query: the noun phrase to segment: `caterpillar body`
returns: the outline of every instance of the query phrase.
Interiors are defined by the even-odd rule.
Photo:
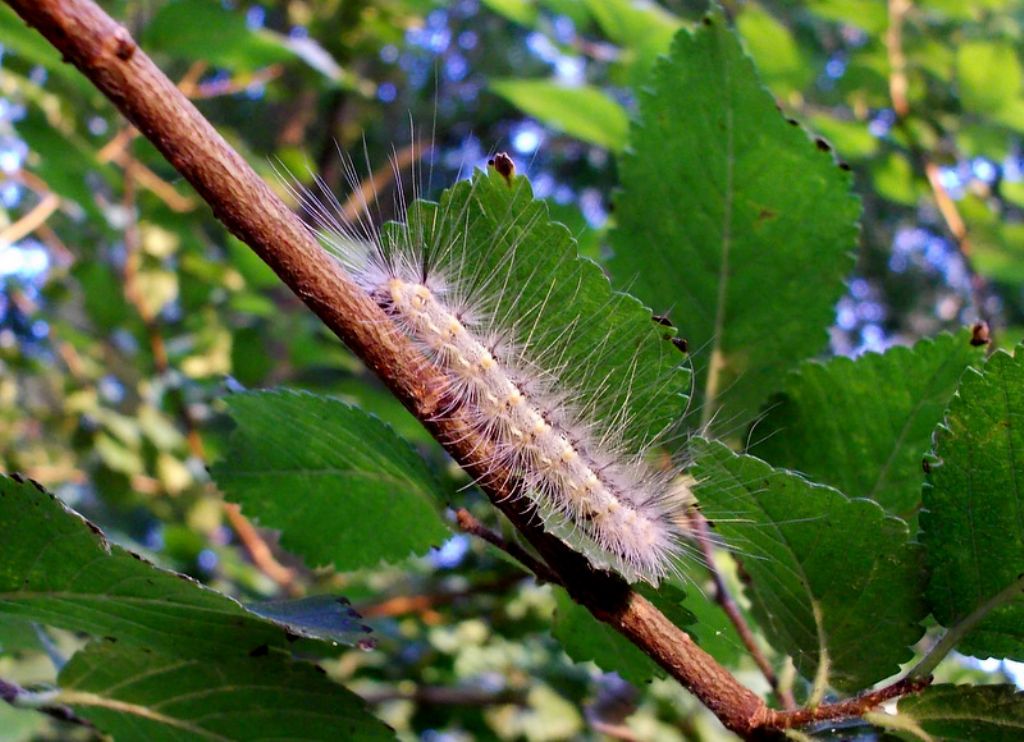
[[[495,469],[514,472],[521,483],[518,492],[535,506],[547,529],[586,555],[594,566],[614,569],[628,579],[655,583],[678,571],[677,560],[686,552],[688,492],[671,466],[656,466],[650,453],[670,423],[682,414],[688,376],[674,345],[666,342],[636,299],[612,291],[595,263],[578,258],[568,230],[547,220],[546,207],[533,199],[525,179],[513,175],[510,158],[497,156],[490,171],[458,184],[439,205],[421,201],[397,205],[406,222],[374,227],[368,202],[362,205],[360,223],[342,222],[333,195],[299,194],[318,224],[318,239],[443,374],[449,388],[439,391],[468,417],[477,433],[492,443]]]

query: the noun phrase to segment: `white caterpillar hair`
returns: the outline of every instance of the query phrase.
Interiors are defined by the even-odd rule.
[[[500,154],[491,161],[491,170],[458,185],[471,190],[460,206],[452,197],[440,206],[419,201],[407,206],[399,193],[396,206],[405,224],[375,225],[366,192],[358,220],[345,219],[329,189],[297,194],[317,225],[318,239],[447,379],[446,410],[459,406],[478,434],[492,444],[495,470],[514,472],[521,483],[517,495],[530,499],[548,530],[585,554],[596,567],[615,569],[629,581],[644,580],[655,585],[667,575],[678,573],[677,559],[685,552],[692,494],[667,455],[656,466],[651,456],[668,425],[685,411],[679,385],[682,357],[635,299],[613,291],[595,264],[579,258],[564,226],[548,224],[546,208],[533,201],[524,178],[515,177],[511,158]],[[543,222],[555,245],[525,257],[519,241]],[[631,382],[652,358],[661,366],[656,388],[640,393]],[[481,194],[496,185],[525,189],[526,196],[496,206]],[[625,351],[629,367],[607,371],[609,357],[620,360]],[[632,329],[626,334],[621,313],[630,313]],[[624,340],[635,344],[631,352],[620,347]]]

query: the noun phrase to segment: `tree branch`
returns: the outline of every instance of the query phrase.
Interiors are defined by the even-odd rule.
[[[139,129],[212,208],[216,217],[237,237],[246,243],[317,316],[364,361],[474,479],[552,569],[573,598],[636,645],[703,702],[731,730],[746,738],[777,736],[777,729],[796,724],[802,718],[773,711],[617,575],[593,569],[585,558],[545,531],[537,517],[519,498],[514,471],[494,473],[494,445],[478,434],[471,420],[443,396],[448,381],[393,324],[384,312],[318,244],[300,221],[211,126],[181,92],[138,47],[129,34],[90,0],[5,0],[30,25],[37,29]]]
[[[460,508],[456,513],[456,521],[460,529],[467,533],[478,537],[510,555],[534,574],[538,579],[557,585],[562,585],[561,579],[548,565],[538,560],[530,554],[517,543],[507,541],[500,535],[489,529],[464,508]]]
[[[941,180],[939,168],[931,155],[919,143],[913,129],[908,125],[911,109],[908,96],[907,62],[903,47],[903,30],[906,17],[912,8],[912,0],[888,0],[888,16],[889,24],[884,37],[889,65],[889,91],[896,122],[906,137],[912,155],[919,161],[942,219],[962,259],[970,280],[970,301],[973,305],[978,321],[986,324],[989,329],[986,337],[990,352],[995,349],[993,321],[986,307],[989,290],[987,279],[975,270],[972,259],[972,250],[967,227],[954,201]]]

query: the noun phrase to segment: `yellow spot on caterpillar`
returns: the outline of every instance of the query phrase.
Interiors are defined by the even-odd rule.
[[[429,291],[425,286],[419,285],[414,288],[412,297],[410,302],[413,309],[417,311],[421,311],[426,308],[428,302],[431,298],[431,295]]]

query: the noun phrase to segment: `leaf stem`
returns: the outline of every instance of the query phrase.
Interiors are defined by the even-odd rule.
[[[517,543],[506,540],[502,536],[486,527],[465,508],[461,508],[455,513],[458,526],[467,533],[478,537],[510,555],[534,574],[540,580],[556,585],[563,585],[561,578],[546,564],[532,555]]]
[[[735,628],[748,652],[755,662],[776,695],[786,709],[796,709],[796,702],[790,690],[781,686],[778,676],[760,648],[749,625],[732,595],[724,578],[715,561],[714,550],[706,518],[698,512],[694,512],[690,518],[693,530],[697,537],[704,561],[713,581],[715,592],[714,598]]]
[[[35,710],[48,715],[56,719],[81,726],[92,728],[92,723],[78,716],[70,707],[53,703],[57,696],[57,691],[34,692],[26,689],[16,683],[0,678],[0,700],[4,701],[15,708]]]
[[[847,700],[831,704],[805,708],[787,712],[776,712],[772,721],[772,727],[779,729],[790,729],[818,722],[860,717],[869,711],[892,699],[919,692],[931,684],[931,677],[912,677],[908,676],[892,684]]]
[[[1024,593],[1024,575],[1021,575],[1001,591],[990,598],[979,606],[971,613],[948,630],[926,654],[924,658],[907,674],[909,678],[929,677],[940,663],[972,629],[992,611]]]

